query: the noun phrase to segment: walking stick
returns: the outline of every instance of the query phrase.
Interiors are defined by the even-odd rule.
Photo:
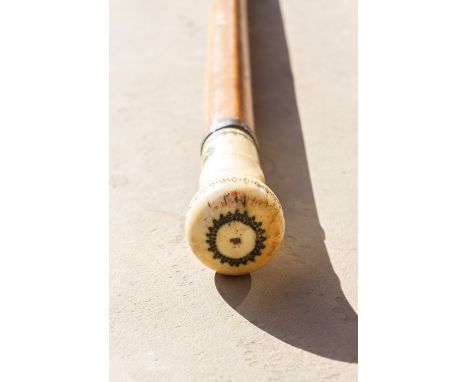
[[[264,175],[260,165],[257,149],[258,142],[255,133],[252,105],[246,0],[212,0],[210,17],[206,74],[205,115],[206,134],[201,147],[202,168],[199,180],[199,190],[191,201],[186,218],[186,233],[191,249],[204,265],[222,274],[229,275],[240,275],[252,272],[266,264],[276,252],[284,236],[284,219],[281,206],[276,196],[264,183]]]

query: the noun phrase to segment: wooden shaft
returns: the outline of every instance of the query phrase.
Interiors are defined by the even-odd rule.
[[[216,123],[228,119],[237,119],[242,121],[254,130],[253,120],[249,54],[248,27],[246,0],[212,0],[211,7],[208,35],[206,77],[205,110],[205,124],[207,129]]]

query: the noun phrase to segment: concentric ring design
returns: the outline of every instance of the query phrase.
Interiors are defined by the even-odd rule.
[[[264,241],[266,240],[265,233],[265,229],[261,228],[263,222],[257,222],[254,215],[251,218],[245,210],[242,214],[238,209],[233,213],[229,211],[225,217],[222,213],[219,218],[213,220],[213,225],[209,227],[209,231],[206,235],[208,239],[206,241],[209,245],[208,250],[213,253],[213,258],[218,260],[222,263],[228,263],[229,265],[238,267],[242,264],[245,265],[250,261],[255,261],[255,257],[260,255],[263,248],[265,248]],[[217,247],[216,242],[217,233],[220,228],[231,221],[239,221],[251,227],[254,231],[256,235],[256,240],[254,249],[247,255],[240,258],[231,258],[220,252]]]

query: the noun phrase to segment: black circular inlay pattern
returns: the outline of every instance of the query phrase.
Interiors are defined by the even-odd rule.
[[[208,250],[213,253],[213,258],[218,260],[222,263],[227,262],[229,265],[234,266],[246,265],[250,261],[255,261],[255,257],[260,255],[263,248],[265,248],[264,242],[267,238],[264,236],[265,230],[261,228],[263,222],[258,222],[255,220],[255,216],[250,217],[245,210],[242,214],[237,209],[234,213],[230,212],[225,215],[221,214],[219,218],[213,220],[213,225],[209,229],[208,233],[206,233],[207,239],[206,241],[209,245]],[[232,221],[239,221],[251,227],[256,234],[256,239],[255,246],[249,254],[240,258],[232,258],[225,255],[218,250],[216,243],[216,238],[218,230],[224,225]]]

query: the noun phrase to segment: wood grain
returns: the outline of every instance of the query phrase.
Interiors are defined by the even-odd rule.
[[[205,100],[205,128],[207,129],[214,123],[233,118],[241,120],[254,130],[251,88],[248,32],[246,0],[212,0],[208,34],[208,41],[206,71]]]

